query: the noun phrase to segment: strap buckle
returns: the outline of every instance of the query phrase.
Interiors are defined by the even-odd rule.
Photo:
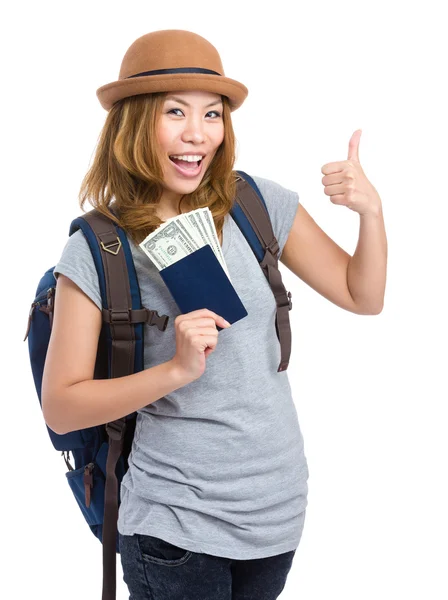
[[[290,291],[287,293],[288,302],[281,302],[277,304],[278,308],[280,308],[288,306],[290,311],[292,308],[292,299],[291,301],[292,295]],[[282,296],[283,298],[283,295]]]
[[[160,331],[165,331],[167,327],[169,319],[169,315],[159,315],[157,310],[150,310],[146,308],[140,309],[110,309],[102,308],[103,321],[109,324],[115,325],[124,324],[131,324],[146,323],[150,326],[155,325]]]
[[[106,322],[110,323],[114,325],[119,324],[130,323],[131,319],[129,309],[103,309],[103,315],[104,313],[108,316],[105,318]]]
[[[120,441],[124,436],[126,428],[126,422],[122,419],[120,420],[114,421],[106,424],[105,427],[107,433],[110,439]]]
[[[147,324],[150,326],[154,325],[161,331],[165,331],[167,327],[169,319],[169,315],[159,315],[157,310],[148,310],[148,317]]]
[[[280,248],[278,242],[276,238],[274,237],[273,239],[266,247],[271,253],[273,255],[277,258],[277,254],[278,254]]]
[[[102,240],[101,242],[100,240],[100,244],[103,249],[104,250],[114,255],[117,255],[122,245],[121,241],[118,236],[116,237],[117,241],[118,242],[111,242],[107,244],[107,247]],[[118,245],[118,247],[115,252],[109,248],[113,247]]]

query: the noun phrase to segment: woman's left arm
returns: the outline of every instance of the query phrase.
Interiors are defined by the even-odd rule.
[[[342,308],[358,314],[379,314],[383,308],[386,282],[387,254],[387,244],[381,200],[376,190],[365,175],[359,161],[358,149],[361,130],[356,130],[349,143],[348,160],[329,163],[322,167],[324,191],[333,203],[346,206],[360,215],[359,241],[352,257],[333,241],[315,222],[303,206],[299,204],[296,216],[280,259],[288,268],[319,293]]]

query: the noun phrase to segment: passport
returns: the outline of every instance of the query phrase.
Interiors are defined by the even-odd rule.
[[[158,272],[161,276],[174,300],[182,313],[186,313],[196,310],[206,308],[221,316],[232,324],[248,315],[247,311],[210,245],[207,244]],[[216,325],[219,331],[224,328]]]

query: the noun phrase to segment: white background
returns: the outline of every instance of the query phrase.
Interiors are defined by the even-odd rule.
[[[1,598],[94,599],[101,598],[102,559],[100,542],[90,533],[65,480],[65,463],[48,438],[35,389],[24,337],[30,305],[42,274],[56,263],[65,244],[72,219],[80,214],[77,195],[106,116],[95,95],[98,86],[116,80],[123,55],[135,38],[156,29],[187,29],[206,37],[220,52],[226,75],[246,84],[250,96],[232,116],[238,143],[237,169],[274,180],[299,194],[301,202],[326,233],[352,255],[358,239],[359,216],[346,207],[334,205],[323,191],[321,167],[329,162],[347,159],[349,138],[361,127],[360,162],[382,199],[389,253],[385,308],[378,316],[358,316],[332,305],[281,265],[284,283],[293,294],[293,350],[288,372],[303,434],[310,472],[308,506],[304,532],[281,600],[378,600],[417,599],[444,600],[448,597],[447,438],[447,295],[446,291],[447,161],[446,23],[442,17],[442,2],[324,1],[306,2],[131,2],[121,2],[18,2],[3,10],[2,27],[2,290],[2,437],[2,567]],[[118,560],[118,599],[128,599]]]

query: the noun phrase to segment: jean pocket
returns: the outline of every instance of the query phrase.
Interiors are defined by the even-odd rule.
[[[166,541],[156,537],[140,534],[136,534],[138,545],[143,559],[156,564],[174,566],[181,565],[187,562],[192,555],[192,552],[174,545]]]

